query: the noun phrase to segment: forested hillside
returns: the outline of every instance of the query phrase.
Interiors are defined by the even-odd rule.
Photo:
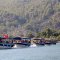
[[[0,34],[4,33],[13,34],[19,35],[27,32],[35,32],[33,33],[43,31],[44,29],[49,28],[54,29],[58,31],[59,31],[60,27],[60,0],[0,0]]]

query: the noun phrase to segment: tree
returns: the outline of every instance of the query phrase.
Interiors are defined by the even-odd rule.
[[[38,32],[37,34],[36,32],[36,38],[38,38],[42,36],[41,33],[42,32]]]
[[[31,32],[27,34],[27,37],[31,38],[35,37],[34,36]]]
[[[47,33],[45,32],[43,32],[41,33],[43,37],[46,37],[47,35]]]
[[[53,30],[49,28],[48,28],[43,31],[45,32],[42,32],[43,36],[50,38],[50,36],[53,36]]]
[[[56,38],[59,40],[60,40],[60,35]]]

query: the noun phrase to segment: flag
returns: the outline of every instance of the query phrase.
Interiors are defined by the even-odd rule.
[[[8,38],[9,38],[8,34],[3,34],[3,37],[7,39]]]

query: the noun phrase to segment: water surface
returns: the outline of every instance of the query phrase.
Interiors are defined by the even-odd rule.
[[[60,42],[59,44],[53,45],[48,46],[48,45],[36,47],[34,48],[26,48],[14,49],[0,50],[0,60],[60,60]]]

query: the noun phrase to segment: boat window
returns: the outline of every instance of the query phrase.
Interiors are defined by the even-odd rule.
[[[3,44],[0,44],[0,46],[3,46]]]
[[[11,46],[9,45],[8,45],[9,47]]]
[[[6,46],[8,45],[3,45]]]

